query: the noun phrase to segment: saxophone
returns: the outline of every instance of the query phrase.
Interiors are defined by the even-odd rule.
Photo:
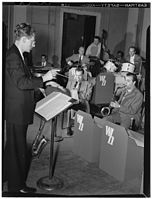
[[[101,109],[101,113],[102,117],[109,116],[111,111],[111,107],[110,106],[108,107],[104,107]]]
[[[42,151],[47,144],[49,140],[47,139],[43,136],[40,140],[41,141],[38,141],[37,145],[35,145],[32,149],[32,156],[34,157],[38,157],[38,159]]]
[[[44,129],[45,121],[41,120],[39,129],[35,139],[34,140],[32,146],[32,156],[34,157],[38,157],[38,159],[42,151],[47,144],[49,140],[44,137],[46,136],[42,136],[42,138],[40,138],[42,133],[43,127]]]

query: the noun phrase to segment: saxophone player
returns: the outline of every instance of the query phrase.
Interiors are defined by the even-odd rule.
[[[131,122],[131,118],[134,118],[135,122],[135,126],[138,128],[140,123],[141,113],[143,99],[143,95],[142,94],[136,87],[137,78],[135,74],[129,73],[126,74],[126,80],[125,78],[126,84],[125,88],[121,93],[118,101],[112,102],[111,101],[110,105],[113,109],[111,115],[108,116],[104,118],[104,119],[109,121],[115,123],[119,124],[127,129],[130,127]]]

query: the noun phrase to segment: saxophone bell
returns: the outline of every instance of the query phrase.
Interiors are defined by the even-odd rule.
[[[101,109],[101,113],[102,117],[109,116],[111,111],[110,105],[109,107],[104,107]]]
[[[43,136],[37,144],[32,147],[32,156],[34,157],[38,157],[38,159],[42,151],[47,144],[49,140],[47,139]]]

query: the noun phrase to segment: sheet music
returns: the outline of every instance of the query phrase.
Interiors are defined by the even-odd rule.
[[[45,98],[39,101],[36,106],[35,111],[36,112],[45,118],[47,121],[51,119],[67,108],[71,105],[72,105],[72,102],[69,100],[73,99],[67,95],[64,94],[59,92],[54,92],[52,93]]]
[[[77,89],[73,89],[69,92],[71,93],[71,97],[76,100],[79,101],[78,93]]]

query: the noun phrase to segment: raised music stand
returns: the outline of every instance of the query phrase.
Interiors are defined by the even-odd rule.
[[[37,182],[37,186],[41,189],[48,191],[52,191],[56,189],[61,189],[63,186],[64,185],[63,180],[55,176],[54,175],[54,168],[53,170],[54,162],[54,138],[56,127],[56,122],[52,122],[52,119],[56,118],[58,114],[59,114],[66,109],[72,105],[75,100],[74,100],[70,97],[62,93],[58,92],[53,92],[45,98],[39,101],[37,104],[35,111],[37,113],[40,115],[47,121],[51,120],[51,135],[50,152],[50,156],[49,175],[47,176],[41,177]],[[50,109],[50,113],[49,111]]]

